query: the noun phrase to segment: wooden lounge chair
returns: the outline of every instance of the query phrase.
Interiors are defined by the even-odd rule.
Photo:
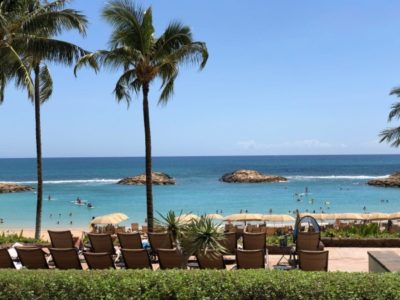
[[[298,252],[299,258],[299,267],[301,270],[308,271],[327,271],[328,269],[328,261],[329,251],[313,251],[301,250]]]
[[[150,258],[148,253],[146,249],[127,249],[123,248],[121,249],[123,260],[124,258],[125,266],[128,269],[152,269],[152,266]]]
[[[118,238],[121,248],[128,249],[142,249],[143,247],[140,235],[138,232],[134,232],[136,233],[119,233],[117,234]]]
[[[131,223],[131,232],[138,232],[139,230],[139,224],[137,223]]]
[[[76,246],[75,245],[71,231],[54,231],[48,230],[48,232],[51,242],[52,248],[73,248]]]
[[[116,253],[115,250],[112,239],[110,234],[99,234],[87,233],[91,246],[91,252],[98,253],[107,253],[111,255],[113,255]]]
[[[323,250],[324,246],[320,240],[320,233],[318,232],[299,232],[297,236],[296,243],[296,252],[300,251],[301,250],[308,250],[312,251]]]
[[[263,249],[255,250],[243,250],[237,249],[236,256],[237,265],[237,269],[255,269],[260,268],[264,269],[265,267],[265,253]]]
[[[111,268],[115,269],[115,266],[113,262],[112,258],[110,254],[106,252],[100,253],[84,252],[84,256],[87,263],[89,269],[109,269]]]
[[[152,251],[154,255],[158,255],[158,250],[159,248],[168,249],[173,249],[173,247],[171,239],[169,233],[165,232],[166,233],[159,233],[149,232],[148,235],[149,240]]]
[[[29,269],[47,269],[49,268],[48,264],[46,260],[44,251],[41,248],[37,247],[18,247],[14,248],[16,249],[18,256],[23,266]]]
[[[224,238],[219,241],[219,243],[226,249],[225,254],[229,254],[233,255],[236,253],[237,245],[236,233],[234,232],[228,232],[224,234]]]
[[[0,248],[0,269],[7,269],[12,268],[10,269],[15,269],[15,266],[9,253],[7,248]]]
[[[66,269],[82,269],[82,266],[80,262],[78,254],[75,248],[49,248],[50,252],[54,262],[54,264],[56,268],[65,270]]]
[[[176,249],[165,249],[159,248],[158,251],[158,255],[159,259],[160,269],[185,269],[186,267],[183,255]]]
[[[223,257],[223,255],[210,250],[205,253],[204,252],[200,252],[196,255],[197,259],[200,269],[226,269],[225,263]]]
[[[266,234],[264,233],[246,233],[246,231],[243,235],[243,249],[246,250],[257,250],[262,249],[265,253],[266,245]]]

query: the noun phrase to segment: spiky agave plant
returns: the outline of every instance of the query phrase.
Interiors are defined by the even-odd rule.
[[[184,227],[183,234],[181,240],[181,245],[183,249],[184,254],[188,257],[193,254],[200,253],[206,254],[210,249],[213,253],[218,254],[224,253],[227,250],[221,245],[220,241],[225,238],[224,237],[223,231],[220,225],[215,223],[210,219],[206,217],[202,216],[199,220],[193,220]]]
[[[172,242],[175,247],[180,248],[180,246],[179,242],[183,232],[184,226],[184,224],[180,221],[180,217],[182,214],[182,210],[178,216],[174,211],[170,210],[164,215],[158,212],[157,212],[160,217],[160,219],[155,218],[155,224],[160,225],[167,228],[167,231],[170,235]]]

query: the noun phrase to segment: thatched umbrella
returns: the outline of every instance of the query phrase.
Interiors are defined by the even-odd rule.
[[[263,218],[262,214],[250,213],[238,213],[240,214],[235,214],[229,215],[222,219],[225,221],[232,221],[230,222],[239,221],[261,221]]]
[[[281,223],[288,222],[294,222],[295,220],[292,216],[285,214],[266,214],[262,216],[262,220],[264,221],[271,222],[277,222]]]
[[[389,219],[393,220],[398,219],[400,219],[400,212],[397,212],[389,214]]]
[[[372,213],[364,214],[361,216],[365,219],[363,220],[370,220],[368,221],[375,220],[388,220],[390,219],[389,214],[385,213],[378,212],[374,212]]]
[[[339,214],[335,214],[335,219],[340,220],[364,220],[364,218],[360,215],[362,214],[354,213],[337,213]]]
[[[183,214],[179,216],[178,215],[177,219],[179,222],[184,223],[188,223],[192,221],[193,220],[199,220],[200,218],[200,217],[194,214]]]
[[[225,219],[224,218],[222,215],[218,214],[208,214],[207,213],[206,218],[210,219],[219,220]]]
[[[90,223],[91,225],[106,224],[117,224],[128,219],[129,217],[126,215],[122,213],[111,213],[113,214],[102,215],[104,216],[99,216],[93,219]]]

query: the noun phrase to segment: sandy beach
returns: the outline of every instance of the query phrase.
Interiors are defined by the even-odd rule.
[[[49,236],[47,230],[54,230],[58,231],[63,230],[70,230],[73,236],[80,237],[82,236],[83,232],[88,231],[88,228],[62,228],[58,227],[56,228],[45,228],[41,230],[41,239],[45,241],[49,241]],[[10,228],[2,228],[0,229],[0,233],[5,233],[6,235],[11,234],[19,234],[22,232],[24,237],[34,238],[35,232],[35,230],[31,228],[22,228],[12,227]]]

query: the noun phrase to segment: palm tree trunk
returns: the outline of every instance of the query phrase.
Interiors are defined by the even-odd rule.
[[[145,158],[146,180],[146,195],[147,217],[148,231],[153,232],[154,219],[153,218],[153,206],[152,183],[152,167],[151,144],[150,118],[149,113],[148,95],[149,91],[149,83],[145,83],[142,88],[143,92],[143,114],[144,118],[145,140]]]
[[[40,107],[41,103],[40,98],[40,67],[39,62],[34,68],[35,81],[34,82],[34,98],[35,114],[36,136],[37,172],[37,202],[36,215],[35,236],[36,240],[40,238],[41,230],[42,205],[43,196],[42,167],[42,157],[41,134],[41,128]]]

